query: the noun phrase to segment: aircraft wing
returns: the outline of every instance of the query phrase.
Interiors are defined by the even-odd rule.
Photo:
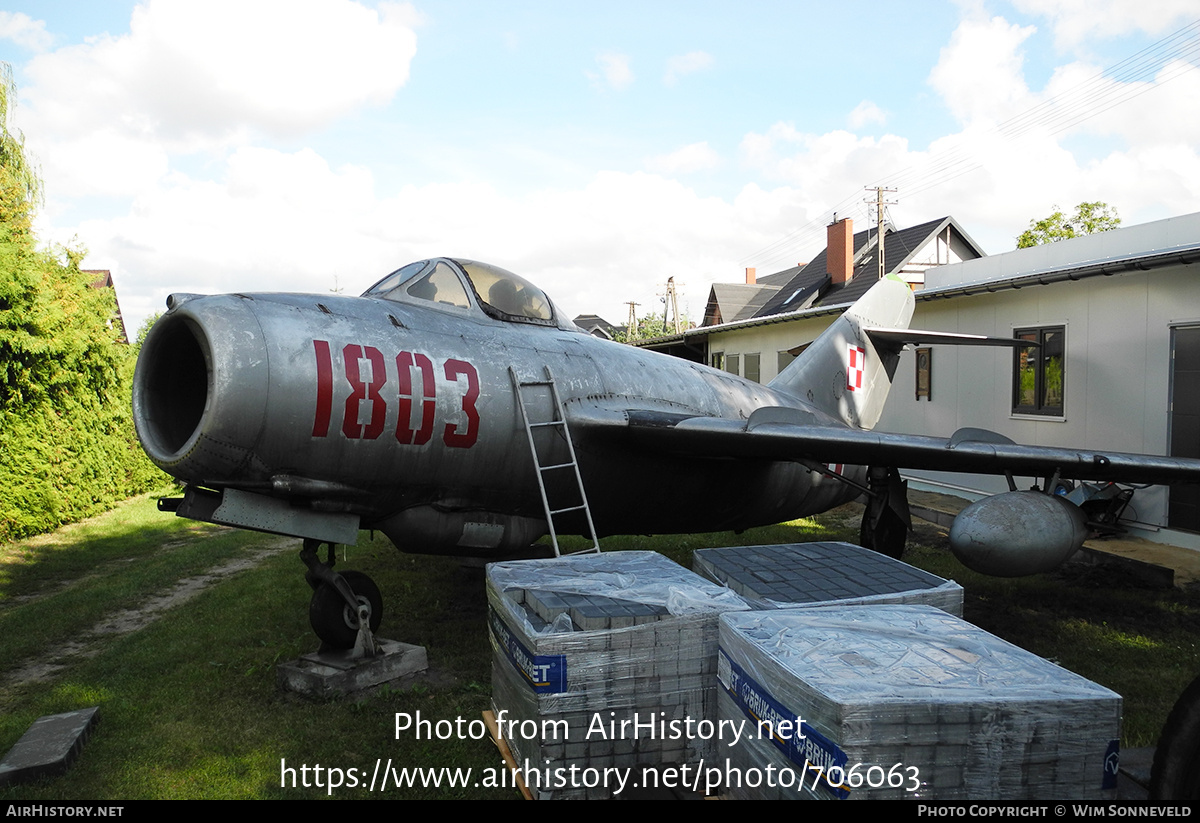
[[[1001,475],[1049,476],[1058,471],[1062,478],[1160,484],[1185,482],[1200,483],[1200,460],[1116,452],[1019,445],[1001,435],[981,429],[961,429],[949,438],[870,431],[821,424],[811,412],[781,407],[770,407],[756,410],[747,421],[646,410],[590,410],[571,417],[572,429],[591,434],[627,437],[640,447],[713,458],[792,460]]]

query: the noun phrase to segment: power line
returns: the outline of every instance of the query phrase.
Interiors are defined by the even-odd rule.
[[[1196,20],[1120,61],[1090,76],[1071,87],[1001,122],[984,132],[984,136],[996,136],[1008,144],[1041,129],[1049,136],[1054,136],[1155,89],[1195,69],[1200,57],[1200,20]],[[909,198],[981,168],[984,162],[978,153],[959,146],[932,154],[924,163],[911,165],[880,178],[880,182],[903,190]],[[795,258],[807,247],[815,245],[834,212],[844,214],[858,195],[856,191],[834,207],[777,240],[742,258],[740,263],[768,268],[775,262]]]

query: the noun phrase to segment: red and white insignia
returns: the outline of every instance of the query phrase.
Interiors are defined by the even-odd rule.
[[[855,345],[849,345],[849,361],[847,373],[847,390],[852,391],[861,390],[863,385],[865,358],[865,352],[863,348]]]

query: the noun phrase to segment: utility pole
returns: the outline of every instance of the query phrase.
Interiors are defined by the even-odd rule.
[[[664,303],[664,331],[668,325],[668,313],[672,318],[674,333],[678,334],[681,330],[681,322],[678,310],[676,287],[673,276],[668,278],[665,294],[660,295]]]
[[[636,307],[641,304],[631,301],[626,302],[629,308],[627,324],[626,341],[631,341],[636,339],[638,331],[636,312]]]
[[[866,199],[863,201],[869,204],[875,202],[877,219],[878,270],[877,279],[882,279],[885,275],[886,270],[884,254],[884,243],[883,232],[884,220],[883,211],[885,205],[894,205],[897,201],[884,201],[883,197],[884,193],[896,193],[896,188],[875,187],[864,187],[868,192],[873,190],[876,194],[875,200]]]

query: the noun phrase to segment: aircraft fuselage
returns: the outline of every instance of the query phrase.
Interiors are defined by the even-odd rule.
[[[768,406],[805,407],[798,398],[708,367],[592,337],[572,328],[501,322],[471,307],[409,303],[379,298],[280,294],[180,297],[147,342],[134,412],[145,448],[157,465],[188,484],[217,490],[231,488],[287,499],[292,506],[357,514],[364,528],[381,528],[403,551],[478,554],[515,548],[545,533],[545,519],[513,377],[527,382],[552,376],[567,411],[636,409],[744,420],[755,409]],[[578,458],[598,534],[696,532],[746,528],[819,512],[857,495],[852,488],[788,461],[715,459],[648,452],[622,440],[575,437]],[[523,394],[534,416],[552,417],[549,390],[529,386]],[[586,533],[582,518],[566,518],[559,531]],[[842,425],[817,411],[809,409],[825,425]],[[848,466],[844,472],[861,480],[863,471]],[[562,443],[544,446],[565,455]]]

